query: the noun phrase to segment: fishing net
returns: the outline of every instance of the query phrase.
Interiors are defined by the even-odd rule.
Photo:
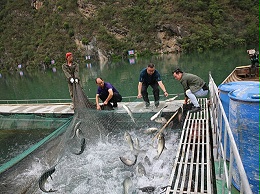
[[[156,138],[153,142],[152,140],[156,133],[165,125],[165,121],[159,122],[150,119],[156,112],[147,111],[141,102],[140,108],[145,110],[138,113],[130,113],[123,107],[119,105],[116,110],[103,110],[99,111],[95,109],[95,104],[89,100],[82,89],[79,84],[74,84],[74,115],[70,122],[59,129],[58,133],[47,141],[35,151],[16,165],[0,175],[0,190],[5,193],[35,193],[39,193],[51,191],[55,191],[55,193],[109,193],[113,194],[130,193],[141,193],[142,191],[158,193],[164,191],[168,183],[178,144],[181,126],[180,119],[181,111],[179,103],[171,112],[166,113],[162,112],[158,117],[164,117],[166,121],[171,120],[164,129],[164,147]],[[176,111],[180,112],[176,117],[171,118]],[[129,134],[132,141],[127,140],[126,135]],[[158,128],[157,132],[152,130],[154,128]]]

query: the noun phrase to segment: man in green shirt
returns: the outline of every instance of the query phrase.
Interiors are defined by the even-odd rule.
[[[185,96],[184,104],[187,104],[189,98],[194,107],[189,111],[192,112],[196,112],[201,110],[201,108],[196,97],[200,97],[205,96],[208,94],[208,89],[207,85],[204,80],[199,77],[196,75],[184,72],[178,68],[174,71],[172,73],[175,79],[178,80],[179,80],[183,87]]]

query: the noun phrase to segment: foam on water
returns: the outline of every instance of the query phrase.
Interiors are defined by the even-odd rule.
[[[93,194],[98,193],[116,194],[123,193],[123,182],[127,177],[131,177],[132,184],[129,189],[130,193],[137,193],[141,192],[138,188],[149,186],[155,187],[157,191],[161,191],[160,188],[166,186],[168,183],[178,144],[177,141],[178,134],[169,130],[165,136],[166,142],[166,148],[161,155],[159,159],[157,159],[157,141],[152,146],[152,139],[153,135],[144,134],[142,130],[134,130],[128,131],[133,139],[137,137],[139,140],[141,149],[146,151],[139,152],[136,165],[130,167],[125,165],[120,161],[119,157],[123,156],[130,159],[134,158],[129,146],[124,139],[124,130],[123,130],[116,134],[111,133],[103,139],[98,139],[95,144],[89,144],[87,143],[85,151],[80,155],[75,155],[68,152],[63,157],[56,167],[56,171],[52,174],[53,180],[45,184],[47,191],[49,188],[58,189],[58,193],[89,193]],[[147,175],[139,175],[136,169],[139,162],[144,166]],[[145,159],[146,155],[149,159],[151,166]]]

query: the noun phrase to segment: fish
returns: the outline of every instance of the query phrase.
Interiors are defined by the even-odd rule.
[[[124,194],[128,194],[129,193],[129,189],[132,185],[132,181],[130,177],[126,177],[123,182]]]
[[[135,157],[134,161],[131,160],[124,157],[119,157],[122,162],[126,165],[128,166],[132,166],[136,164],[137,160],[137,155],[134,155]]]
[[[139,188],[137,188],[143,192],[149,193],[154,192],[156,188],[152,186],[146,186],[148,187]]]
[[[151,165],[151,164],[150,160],[148,156],[145,156],[144,160],[150,167]]]
[[[130,150],[133,151],[134,151],[134,148],[133,141],[130,134],[126,131],[124,135],[125,140],[128,144],[130,146]]]
[[[86,143],[85,138],[81,138],[81,149],[78,153],[74,153],[74,154],[79,155],[83,153],[85,149],[86,145]]]
[[[167,100],[164,101],[166,102],[170,102],[175,100],[179,95],[176,95],[175,97],[167,99]]]
[[[163,151],[165,147],[165,141],[164,134],[162,133],[160,133],[158,137],[158,141],[157,154],[158,159],[159,158]]]
[[[150,128],[144,130],[144,133],[147,134],[151,134],[159,130],[157,129],[159,128],[154,127],[150,127]]]
[[[79,121],[79,123],[78,121],[73,129],[73,136],[70,138],[73,139],[75,137],[76,133],[76,132],[78,128],[81,123],[81,121]]]
[[[167,119],[166,121],[165,117],[159,117],[155,119],[155,122],[165,124],[167,123]]]
[[[78,128],[76,131],[76,135],[78,139],[79,137],[79,140],[82,133],[81,129]]]
[[[49,176],[52,180],[52,178],[51,175],[55,172],[56,168],[55,170],[56,164],[55,166],[44,172],[41,176],[38,181],[39,187],[43,192],[48,193],[52,192],[56,192],[57,190],[50,189],[48,192],[44,187],[44,183],[45,184]]]
[[[133,116],[133,114],[129,107],[123,104],[124,105],[122,105],[125,110],[126,110],[128,114],[131,118],[132,121],[136,124],[135,120]]]
[[[140,150],[140,145],[139,140],[136,136],[135,141],[135,146],[137,150]]]
[[[150,119],[152,121],[158,117],[160,116],[158,115],[161,115],[163,109],[167,107],[169,105],[167,105],[165,106],[158,111],[157,113],[153,115]]]
[[[143,166],[141,162],[139,162],[136,168],[137,173],[142,176],[145,175],[146,175],[146,171],[144,166]]]

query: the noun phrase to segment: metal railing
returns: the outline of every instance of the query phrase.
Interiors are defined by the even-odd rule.
[[[37,103],[35,104],[46,103],[71,103],[71,99],[22,99],[20,100],[0,100],[0,104],[30,104]],[[124,101],[132,102],[136,100],[141,100],[136,98],[138,97],[136,96],[123,96]],[[182,93],[178,93],[180,94],[169,94],[169,97],[178,95],[179,96],[183,96],[184,94]],[[95,101],[95,98],[90,98],[88,97],[89,100]],[[153,95],[149,95],[150,98],[153,98]],[[164,97],[164,95],[160,95],[160,97]]]
[[[226,193],[226,189],[228,193],[231,193],[231,189],[232,175],[236,169],[232,168],[235,161],[238,171],[237,173],[240,178],[240,193],[248,194],[252,194],[252,191],[250,187],[248,179],[239,154],[238,149],[233,136],[229,123],[219,96],[218,89],[210,73],[209,75],[209,84],[210,94],[209,98],[210,102],[210,109],[209,107],[211,117],[213,140],[213,153],[215,162],[219,162],[219,166],[216,169],[216,178],[222,181],[222,193]],[[229,146],[230,155],[229,162],[227,160],[227,147]],[[224,138],[222,141],[222,137]]]

